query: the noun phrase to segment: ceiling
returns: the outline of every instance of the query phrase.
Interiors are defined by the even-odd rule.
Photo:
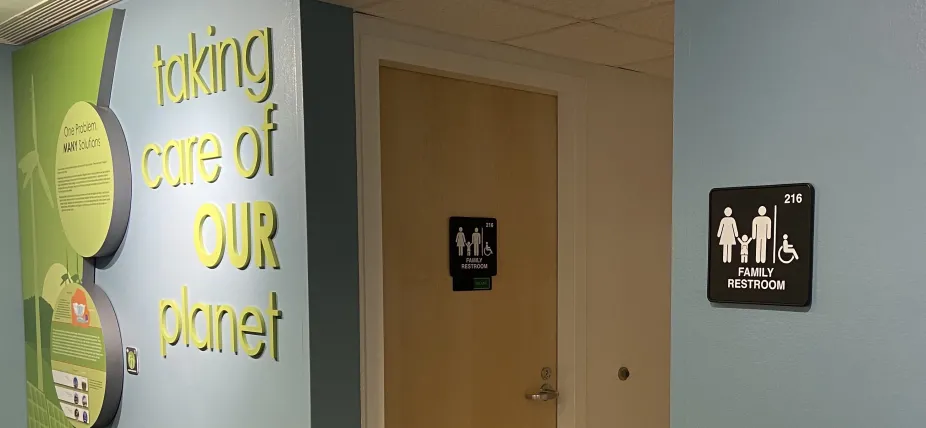
[[[45,1],[43,0],[0,0],[0,23],[1,23],[35,5]]]
[[[360,12],[407,24],[472,38],[497,42],[573,59],[632,70],[670,79],[673,72],[674,0],[325,0],[353,8]],[[101,6],[114,0],[0,0],[0,43],[23,43],[49,31],[75,15]]]
[[[407,24],[472,38],[497,42],[573,59],[632,70],[670,79],[673,73],[674,0],[324,0],[329,2],[351,7],[360,12]]]

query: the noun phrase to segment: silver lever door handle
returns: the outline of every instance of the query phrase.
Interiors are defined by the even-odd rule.
[[[558,398],[559,392],[554,389],[548,384],[541,385],[540,391],[525,394],[525,396],[528,400],[537,401],[549,401],[554,400]]]

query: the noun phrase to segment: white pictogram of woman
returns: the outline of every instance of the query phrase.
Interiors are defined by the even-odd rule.
[[[732,208],[726,207],[724,211],[725,218],[721,219],[717,235],[719,239],[719,243],[723,248],[723,263],[728,263],[732,262],[732,248],[736,243],[738,232],[735,219],[731,217],[732,215]]]

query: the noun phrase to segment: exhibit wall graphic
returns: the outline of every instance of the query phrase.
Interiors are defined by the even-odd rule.
[[[114,419],[122,393],[123,381],[120,354],[122,345],[118,322],[106,293],[94,283],[93,258],[111,254],[121,241],[129,217],[130,195],[128,153],[120,125],[108,105],[123,12],[110,10],[16,52],[13,62],[16,149],[20,183],[19,204],[27,373],[28,421],[36,427],[104,426]],[[77,57],[70,53],[92,45]],[[69,78],[61,79],[61,70],[68,70]]]
[[[309,419],[308,308],[305,167],[303,127],[299,6],[297,1],[133,0],[124,2],[19,49],[13,56],[14,102],[17,154],[29,427],[188,427],[307,426]]]

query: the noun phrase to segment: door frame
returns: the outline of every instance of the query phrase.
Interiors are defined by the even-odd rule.
[[[544,93],[557,96],[558,140],[557,220],[558,224],[557,333],[557,387],[561,394],[557,402],[557,428],[586,428],[586,216],[586,94],[584,80],[576,77],[462,53],[447,48],[428,47],[426,38],[420,37],[414,42],[397,40],[409,36],[393,37],[364,24],[367,18],[355,14],[355,59],[357,108],[358,234],[359,242],[361,338],[361,424],[363,428],[384,428],[384,370],[382,208],[381,181],[379,71],[381,65]]]

